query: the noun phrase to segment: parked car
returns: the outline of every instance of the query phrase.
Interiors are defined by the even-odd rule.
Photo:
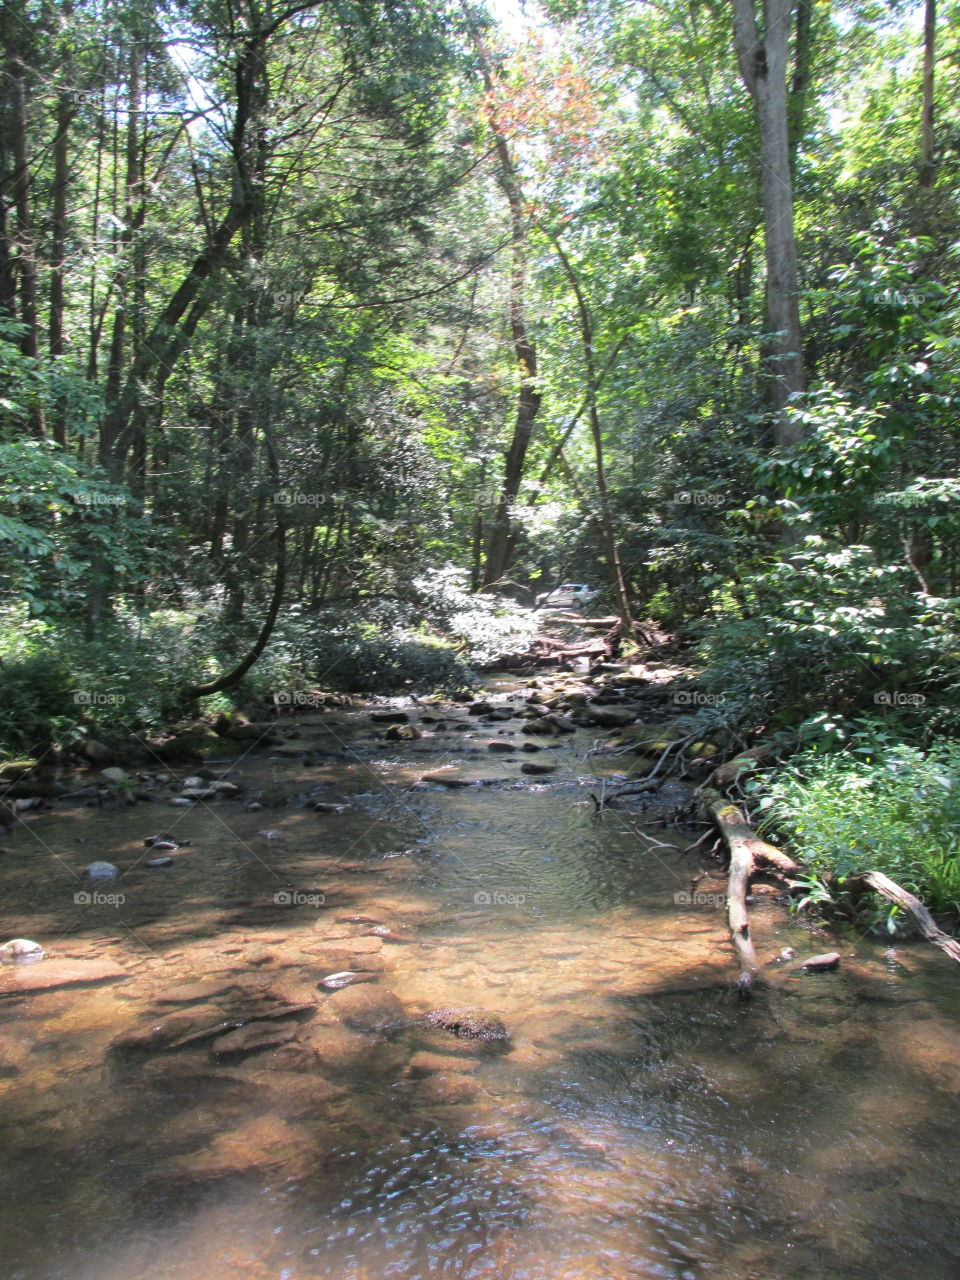
[[[537,597],[537,606],[547,608],[583,608],[590,603],[599,595],[598,591],[586,584],[578,583],[564,583],[551,592]]]

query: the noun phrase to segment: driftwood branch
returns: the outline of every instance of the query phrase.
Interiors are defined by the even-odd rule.
[[[955,961],[960,962],[960,942],[940,929],[924,904],[917,898],[881,872],[871,871],[865,873],[859,878],[877,893],[898,905],[909,914],[916,924],[924,938],[943,951]]]
[[[742,996],[749,997],[757,970],[757,962],[749,932],[745,898],[750,879],[758,863],[765,863],[779,873],[792,874],[798,870],[797,863],[781,851],[757,837],[738,807],[724,800],[715,790],[702,792],[702,806],[718,827],[731,853],[728,890],[728,923],[742,969],[738,984]],[[920,899],[879,871],[868,871],[855,879],[902,908],[913,920],[924,938],[960,964],[960,941],[941,930]]]
[[[744,774],[761,766],[774,756],[775,748],[767,743],[742,752],[714,770],[707,781],[707,786],[721,789],[733,784]]]
[[[705,811],[719,828],[730,854],[727,911],[729,928],[740,966],[737,987],[742,999],[750,998],[759,966],[750,932],[746,900],[749,883],[759,863],[765,863],[781,872],[795,872],[798,866],[792,859],[758,837],[739,808],[726,800],[714,791],[707,790],[702,793],[702,802]]]

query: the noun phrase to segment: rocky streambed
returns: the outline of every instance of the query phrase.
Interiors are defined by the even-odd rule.
[[[773,886],[751,905],[759,955],[782,979],[744,1008],[733,997],[721,882],[689,847],[692,777],[598,808],[597,801],[651,766],[676,728],[677,707],[657,694],[671,670],[616,667],[594,675],[495,679],[472,704],[389,700],[283,716],[190,762],[103,766],[63,784],[76,796],[24,811],[2,857],[1,940],[25,937],[44,948],[43,960],[0,966],[0,1157],[5,1274],[18,1280],[178,1280],[186,1276],[353,1280],[427,1277],[624,1280],[628,1277],[868,1277],[882,1254],[888,1276],[914,1276],[921,1247],[924,1277],[955,1276],[960,1243],[948,1175],[955,1170],[960,1002],[952,970],[920,948],[812,934],[790,919]],[[837,946],[840,969],[806,974],[801,959]],[[686,754],[710,769],[709,742]]]

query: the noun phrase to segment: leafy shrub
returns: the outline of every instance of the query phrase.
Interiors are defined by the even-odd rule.
[[[879,563],[868,546],[837,547],[818,537],[808,537],[802,549],[739,584],[744,604],[741,616],[727,616],[705,630],[699,652],[709,667],[701,683],[709,692],[724,693],[728,706],[739,706],[741,721],[766,726],[801,725],[801,736],[831,736],[842,742],[856,717],[883,706],[925,704],[928,730],[950,731],[960,710],[957,689],[960,634],[955,603],[914,592],[902,566]]]
[[[360,693],[389,693],[398,691],[452,689],[462,688],[471,681],[471,676],[448,644],[435,639],[401,630],[389,630],[375,623],[356,623],[335,625],[316,641],[314,683]]]
[[[829,755],[809,749],[766,783],[754,782],[752,787],[768,791],[761,801],[762,829],[779,831],[790,837],[802,861],[815,875],[836,877],[840,881],[869,869],[882,871],[925,900],[934,909],[960,912],[960,742],[937,739],[926,750],[896,741],[876,724],[855,733],[850,749]]]
[[[488,664],[501,655],[524,652],[529,646],[537,629],[537,621],[530,612],[501,597],[469,592],[466,583],[466,573],[451,566],[447,566],[414,579],[415,603],[422,616],[453,641],[465,662],[480,665]]]

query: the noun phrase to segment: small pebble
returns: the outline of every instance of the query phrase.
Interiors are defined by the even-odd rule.
[[[105,861],[95,861],[83,868],[91,880],[112,879],[118,875],[118,868],[112,863]]]

